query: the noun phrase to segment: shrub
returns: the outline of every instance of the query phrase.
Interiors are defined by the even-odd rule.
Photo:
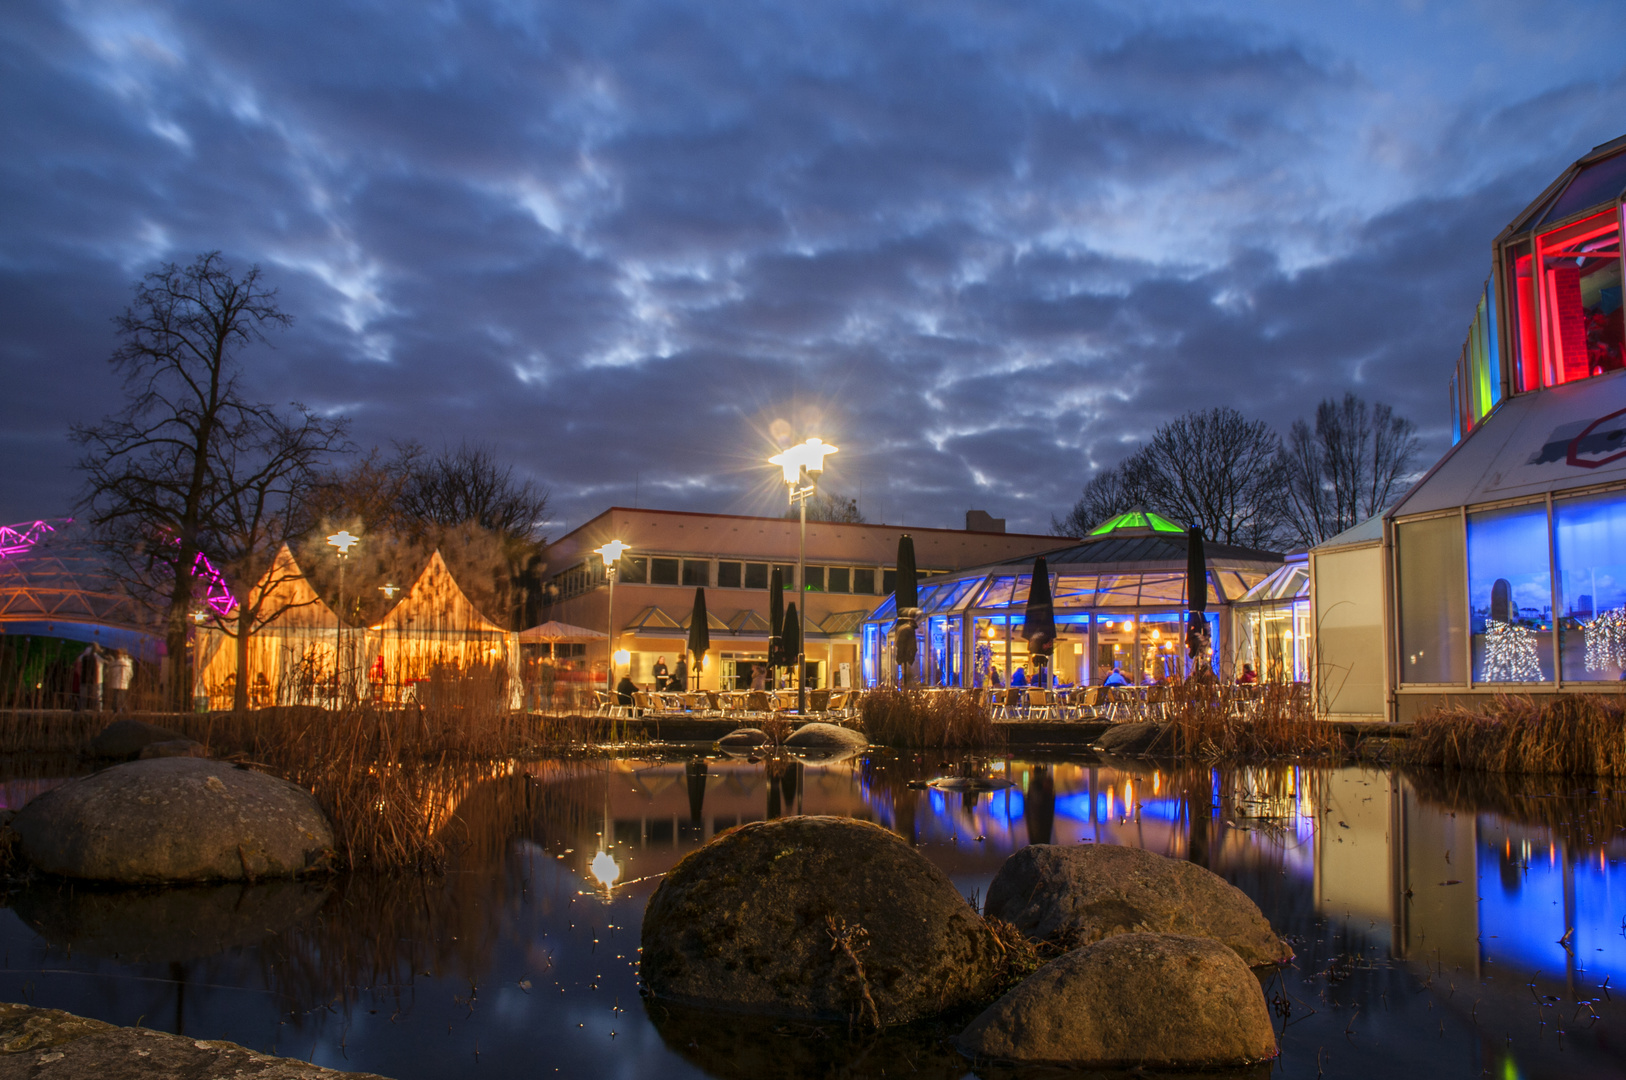
[[[1406,763],[1488,772],[1626,777],[1626,695],[1554,695],[1539,700],[1526,696],[1499,695],[1479,711],[1459,706],[1439,709],[1422,716],[1414,723],[1411,738],[1398,748],[1397,755]]]
[[[1003,741],[1003,735],[976,693],[967,691],[941,691],[878,689],[865,694],[860,705],[860,726],[872,743],[888,746],[931,749],[944,748],[986,748]]]

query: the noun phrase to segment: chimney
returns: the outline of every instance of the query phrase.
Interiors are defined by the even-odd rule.
[[[1006,529],[1006,520],[1001,518],[994,518],[984,510],[967,510],[965,520],[965,528],[967,532],[990,533],[1004,533]]]

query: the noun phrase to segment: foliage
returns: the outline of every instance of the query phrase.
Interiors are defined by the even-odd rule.
[[[1397,748],[1397,757],[1408,764],[1437,766],[1481,772],[1626,777],[1626,694],[1564,694],[1538,699],[1526,696],[1497,695],[1494,700],[1477,710],[1459,706],[1436,710],[1419,718],[1412,727],[1412,735]]]
[[[1003,734],[995,725],[977,692],[883,689],[865,692],[860,705],[860,726],[872,743],[895,747],[924,748],[987,748],[1003,740]]]
[[[1318,405],[1313,430],[1303,419],[1295,421],[1283,451],[1284,477],[1282,513],[1284,529],[1301,545],[1309,548],[1381,512],[1397,498],[1419,452],[1415,423],[1395,415],[1388,404],[1371,405],[1347,392],[1341,402],[1328,398]]]
[[[1305,684],[1268,683],[1243,686],[1221,683],[1209,676],[1171,682],[1161,689],[1168,696],[1163,706],[1179,753],[1209,760],[1287,756],[1298,757],[1328,757],[1343,751],[1342,737],[1330,723],[1317,717]]]
[[[856,499],[820,491],[807,500],[807,520],[811,522],[865,523],[867,519],[860,510]],[[792,506],[783,516],[788,519],[800,519],[800,507]]]

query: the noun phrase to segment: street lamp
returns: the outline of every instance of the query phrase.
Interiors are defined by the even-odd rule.
[[[796,587],[798,595],[799,650],[797,661],[798,714],[806,714],[805,660],[806,636],[805,542],[806,532],[806,502],[816,491],[817,479],[822,474],[825,457],[839,449],[815,437],[787,449],[769,459],[769,463],[780,467],[788,490],[790,503],[800,507],[800,532]]]
[[[613,619],[614,588],[616,577],[616,565],[623,553],[630,549],[630,545],[614,539],[593,551],[602,557],[609,585],[609,594],[607,606],[607,624],[608,633],[607,650],[609,661],[606,678],[607,694],[607,707],[614,707],[614,672],[617,661],[615,653],[615,637]]]
[[[338,552],[339,575],[338,588],[338,607],[336,613],[336,642],[334,688],[334,706],[338,709],[340,693],[340,670],[342,654],[342,645],[344,568],[350,548],[356,544],[360,538],[351,534],[345,529],[326,537],[327,543],[336,548]]]

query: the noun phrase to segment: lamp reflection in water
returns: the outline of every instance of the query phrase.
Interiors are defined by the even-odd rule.
[[[608,894],[619,879],[621,874],[621,869],[610,854],[606,851],[601,850],[594,857],[590,865],[590,870],[594,877]]]

